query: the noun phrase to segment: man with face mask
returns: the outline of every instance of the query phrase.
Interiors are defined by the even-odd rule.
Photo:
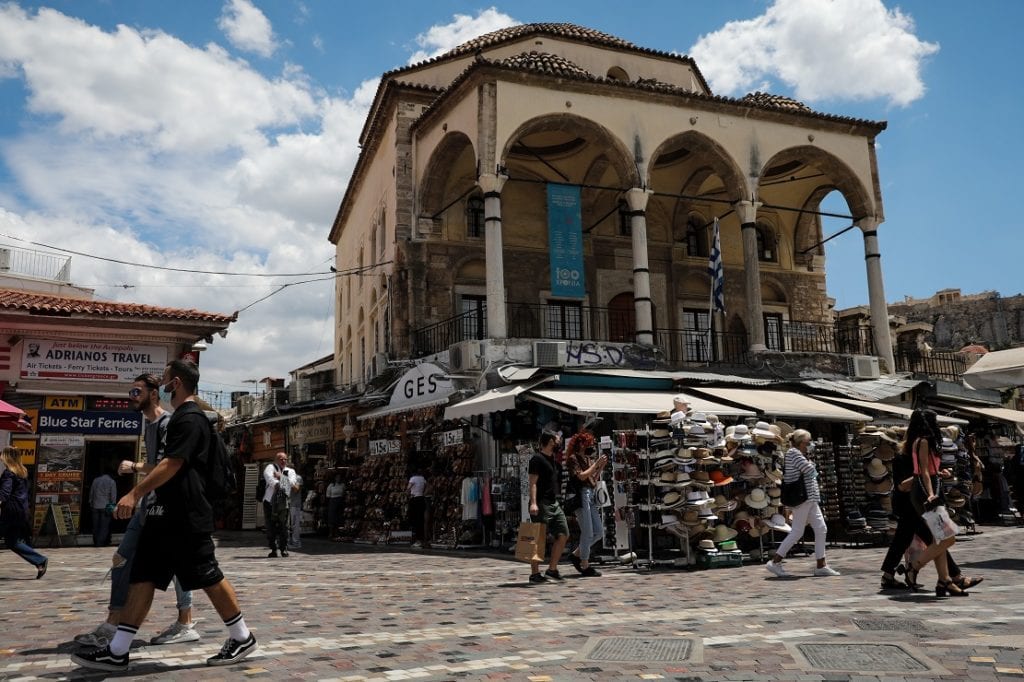
[[[143,439],[146,451],[146,462],[123,460],[118,467],[118,474],[150,473],[163,456],[166,443],[167,425],[172,414],[161,407],[159,399],[160,379],[151,373],[136,377],[127,395],[134,409],[143,413],[145,420]],[[132,517],[113,558],[109,607],[107,620],[91,632],[76,636],[77,643],[95,647],[106,646],[114,636],[129,590],[129,578],[139,539],[145,519],[147,504],[143,502]],[[192,624],[192,593],[182,589],[176,576],[174,582],[177,601],[178,619],[162,632],[151,640],[151,644],[163,644],[195,641],[201,637]]]
[[[204,469],[214,432],[207,417],[194,400],[199,380],[198,368],[191,361],[177,359],[168,364],[164,370],[162,386],[175,411],[168,423],[165,456],[142,481],[118,501],[115,518],[130,518],[139,502],[151,492],[155,493],[149,505],[131,573],[129,595],[116,631],[107,647],[72,655],[71,660],[81,666],[99,670],[116,671],[128,669],[130,644],[150,610],[155,589],[165,590],[176,575],[185,589],[203,589],[230,632],[219,653],[207,659],[207,665],[227,665],[237,662],[255,651],[258,643],[244,621],[233,587],[220,570],[211,534],[214,527],[212,506],[205,496]]]

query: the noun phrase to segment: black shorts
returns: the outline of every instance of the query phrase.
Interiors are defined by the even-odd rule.
[[[166,590],[175,575],[184,590],[202,589],[215,585],[224,578],[215,556],[215,548],[211,535],[207,533],[164,532],[148,523],[143,528],[131,570],[130,583],[152,582],[159,590]]]

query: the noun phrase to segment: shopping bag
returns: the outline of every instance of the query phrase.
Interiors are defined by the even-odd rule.
[[[546,527],[544,523],[522,522],[519,527],[515,553],[516,560],[527,562],[538,562],[543,561],[545,549]]]
[[[905,564],[910,567],[918,565],[918,558],[927,550],[927,546],[919,536],[915,535],[910,545],[905,553]]]
[[[948,538],[953,537],[957,534],[959,529],[951,519],[945,506],[939,505],[932,510],[925,512],[922,516],[933,536],[934,542],[939,542]]]

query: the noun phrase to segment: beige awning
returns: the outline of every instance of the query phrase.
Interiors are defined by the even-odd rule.
[[[895,416],[908,421],[913,410],[909,408],[889,404],[828,396],[815,395],[816,399],[832,402],[859,409],[868,410],[883,414]],[[969,424],[967,420],[939,415],[938,420],[939,424],[954,425],[964,425]]]
[[[1024,411],[1020,411],[1001,407],[983,407],[952,402],[948,400],[943,400],[944,404],[947,404],[961,412],[965,412],[982,416],[999,421],[1015,424],[1024,425]]]
[[[531,384],[516,384],[504,386],[489,390],[450,406],[445,409],[444,420],[465,418],[476,415],[486,414],[515,408],[516,398],[537,382]]]
[[[714,398],[747,406],[768,417],[788,417],[817,420],[851,422],[862,422],[873,421],[869,415],[843,408],[824,401],[788,391],[722,388],[693,387],[687,391],[696,391]]]
[[[672,409],[674,392],[618,390],[565,389],[533,389],[526,393],[524,397],[568,413],[585,414],[645,414],[653,416],[660,412]],[[753,412],[740,408],[726,406],[700,397],[696,397],[687,391],[692,410],[722,417],[736,417],[755,416]]]
[[[1024,346],[1005,350],[990,352],[982,356],[969,368],[963,373],[963,383],[975,389],[999,389],[1024,386]]]

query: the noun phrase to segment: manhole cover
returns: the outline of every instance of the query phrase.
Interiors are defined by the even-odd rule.
[[[699,644],[694,639],[684,638],[652,637],[605,637],[601,638],[590,638],[579,656],[579,660],[609,662],[679,662],[684,661],[699,662],[701,652]]]
[[[876,631],[907,632],[912,633],[930,629],[922,620],[914,619],[890,618],[882,619],[852,619],[853,622],[859,629],[869,631]]]
[[[911,654],[900,645],[889,644],[850,643],[848,644],[796,644],[796,648],[812,668],[833,671],[852,671],[902,673],[914,673],[930,671],[931,666]]]

